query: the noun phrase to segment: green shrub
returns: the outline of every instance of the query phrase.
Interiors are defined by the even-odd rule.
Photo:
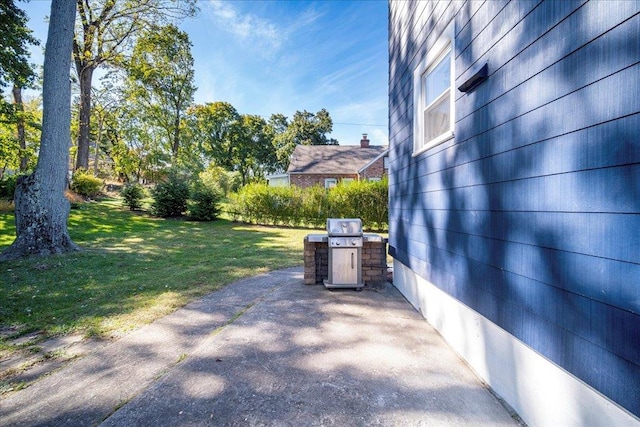
[[[130,210],[139,210],[142,206],[142,200],[146,194],[144,187],[138,183],[132,183],[124,186],[120,193],[124,200],[124,204],[129,207]]]
[[[354,215],[355,213],[353,207],[353,201],[351,200],[354,195],[355,191],[351,191],[351,187],[357,182],[355,181],[348,183],[340,183],[334,187],[327,191],[327,203],[329,207],[329,213],[328,217],[339,218],[345,218],[360,217]]]
[[[73,173],[71,185],[71,190],[80,195],[88,197],[94,197],[99,195],[104,184],[102,180],[94,176],[89,172],[83,169],[78,169]]]
[[[267,186],[262,183],[251,183],[241,188],[238,193],[230,195],[230,208],[232,216],[236,220],[240,219],[246,222],[266,223],[269,216],[269,210],[268,208],[269,202],[267,194],[268,190]]]
[[[326,224],[326,219],[330,216],[330,212],[328,198],[328,192],[322,185],[315,185],[315,186],[302,190],[302,208],[301,208],[303,220],[306,224],[314,227],[323,228]]]
[[[190,199],[188,202],[188,215],[190,219],[201,221],[211,221],[216,219],[220,212],[219,204],[221,200],[222,196],[220,191],[208,185],[206,185],[201,182],[197,182],[190,191]]]
[[[211,188],[217,188],[225,196],[231,193],[239,190],[241,182],[241,175],[236,171],[228,171],[221,167],[212,164],[207,167],[207,169],[199,174],[199,180],[205,185]]]
[[[388,182],[386,178],[380,181],[355,181],[344,184],[340,184],[332,189],[328,193],[329,217],[359,218],[363,221],[363,226],[368,229],[382,230],[386,228],[388,215]]]
[[[266,215],[271,224],[276,225],[280,224],[297,225],[302,221],[302,196],[299,187],[269,187],[265,184],[266,189],[264,196]]]
[[[230,217],[231,217],[232,221],[239,221],[243,219],[248,222],[248,217],[244,214],[243,209],[244,204],[242,202],[241,197],[239,193],[233,193],[228,195],[228,201],[225,210]]]
[[[362,218],[364,228],[371,230],[382,230],[386,228],[388,212],[388,183],[386,179],[381,181],[355,181],[337,186],[329,191],[320,186],[302,189],[298,187],[270,187],[265,184],[250,184],[244,187],[237,193],[230,196],[228,210],[234,220],[241,220],[263,224],[309,225],[319,228],[324,228],[328,217]]]
[[[14,197],[18,175],[13,175],[3,178],[0,182],[0,200],[5,200],[11,202],[14,200]]]
[[[162,217],[172,217],[181,216],[187,209],[187,201],[189,197],[189,186],[186,180],[182,179],[175,174],[169,174],[167,181],[159,183],[153,188],[152,193],[153,200],[152,207],[152,211],[154,215]]]
[[[370,182],[362,201],[363,205],[363,220],[370,228],[374,228],[378,230],[382,230],[388,227],[388,217],[389,213],[388,204],[388,180],[386,177],[379,181]]]

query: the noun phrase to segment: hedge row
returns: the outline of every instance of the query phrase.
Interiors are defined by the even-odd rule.
[[[303,189],[294,186],[286,187],[270,187],[265,184],[250,184],[244,187],[237,193],[231,195],[227,210],[234,220],[260,224],[300,226],[309,226],[317,228],[325,228],[327,218],[360,218],[366,230],[383,230],[387,229],[388,213],[388,181],[353,181],[327,190],[320,186]]]

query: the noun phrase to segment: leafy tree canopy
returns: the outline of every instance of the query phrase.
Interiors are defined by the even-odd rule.
[[[15,5],[14,0],[4,0],[0,2],[0,86],[6,87],[8,83],[15,84],[19,87],[26,87],[31,84],[35,76],[32,66],[28,63],[29,57],[28,44],[39,45],[39,41],[32,36],[32,32],[26,25],[28,20],[24,11],[20,9]]]
[[[78,128],[76,167],[88,169],[92,102],[92,78],[94,70],[105,63],[114,66],[121,66],[130,54],[132,47],[139,36],[145,29],[170,22],[171,20],[187,16],[193,16],[197,13],[196,0],[76,0],[78,12],[73,47],[73,57],[80,87],[80,110],[78,116]]]
[[[255,179],[263,178],[265,174],[275,170],[277,161],[273,143],[274,131],[270,125],[262,117],[255,115],[240,115],[231,104],[224,102],[217,102],[195,106],[191,111],[191,129],[193,133],[193,137],[212,161],[226,170],[239,172],[243,184]]]
[[[296,111],[290,123],[285,116],[279,115],[272,115],[270,121],[275,130],[277,129],[274,139],[274,143],[276,150],[279,168],[284,171],[288,168],[289,162],[296,145],[338,145],[338,141],[334,139],[329,139],[326,135],[332,131],[333,123],[328,111],[323,108],[315,114],[307,111]]]
[[[191,43],[186,32],[181,31],[174,25],[170,24],[162,27],[154,26],[144,33],[135,46],[128,68],[130,95],[135,102],[145,109],[145,113],[155,119],[158,124],[166,133],[166,140],[171,150],[173,161],[177,160],[181,144],[181,132],[187,109],[192,102],[196,88],[193,83],[194,77],[194,62],[191,52]]]

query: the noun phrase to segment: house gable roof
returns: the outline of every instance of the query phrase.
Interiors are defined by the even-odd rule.
[[[388,149],[386,146],[384,150],[374,158],[367,163],[358,170],[358,173],[362,173],[374,163],[381,158],[387,155],[388,153]]]
[[[319,174],[357,174],[360,170],[386,151],[387,146],[371,146],[364,148],[357,146],[319,145],[297,145],[292,155],[291,161],[287,173],[294,173]]]

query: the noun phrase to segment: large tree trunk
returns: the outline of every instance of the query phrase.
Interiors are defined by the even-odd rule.
[[[176,164],[178,156],[180,141],[180,112],[178,109],[174,122],[173,138],[172,149],[172,161]]]
[[[77,143],[77,151],[75,168],[89,170],[90,138],[91,97],[92,79],[94,67],[90,65],[77,66],[77,71],[79,76],[80,90],[79,128]]]
[[[103,125],[104,119],[102,115],[99,115],[98,120],[98,130],[94,153],[94,161],[93,170],[94,176],[98,177],[98,172],[99,166],[98,168],[99,158],[99,149],[101,141],[103,129]]]
[[[12,91],[17,114],[17,121],[16,123],[19,146],[21,150],[20,159],[20,164],[19,168],[20,172],[26,172],[28,164],[28,158],[26,154],[25,122],[24,117],[24,107],[22,99],[22,88],[14,84]]]
[[[67,222],[69,211],[69,204],[64,195],[67,176],[70,136],[70,122],[71,118],[70,103],[71,96],[69,74],[76,6],[75,2],[64,0],[53,0],[45,54],[43,93],[43,120],[41,142],[37,166],[33,174],[19,179],[17,184],[15,200],[16,230],[17,237],[13,244],[0,255],[0,261],[12,259],[28,255],[45,255],[70,251],[79,249],[70,239],[67,229]]]

